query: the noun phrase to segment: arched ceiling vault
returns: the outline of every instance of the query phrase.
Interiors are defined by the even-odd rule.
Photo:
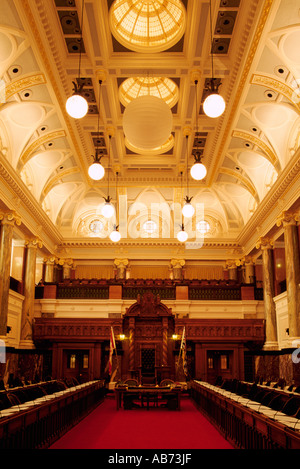
[[[221,247],[223,239],[228,252],[228,242],[243,252],[251,249],[254,244],[252,224],[255,217],[259,218],[273,191],[282,196],[281,208],[288,209],[291,202],[295,203],[292,186],[287,190],[284,184],[289,172],[299,164],[300,106],[299,56],[300,26],[299,5],[296,0],[212,0],[212,45],[210,40],[209,5],[208,0],[160,0],[155,7],[155,14],[162,15],[154,27],[158,29],[166,6],[175,23],[156,36],[148,29],[146,42],[139,41],[145,14],[153,2],[141,2],[139,31],[127,32],[130,22],[115,25],[114,14],[120,22],[121,16],[111,12],[122,0],[44,0],[2,0],[0,7],[0,154],[2,202],[12,200],[10,208],[14,208],[15,199],[23,204],[24,224],[29,201],[44,214],[38,224],[40,234],[53,232],[53,246],[86,243],[90,239],[109,242],[109,224],[102,223],[99,210],[108,194],[117,208],[116,217],[133,212],[128,218],[136,233],[144,233],[141,249],[146,253],[145,233],[139,228],[153,217],[159,229],[150,233],[171,246],[177,245],[176,230],[181,219],[180,208],[186,195],[192,196],[192,203],[201,207],[201,217],[209,219],[212,229],[208,236]],[[128,141],[124,132],[123,121],[124,112],[132,101],[148,94],[167,100],[172,117],[172,130],[164,144],[152,149],[139,149]],[[220,84],[219,91],[226,101],[226,112],[217,119],[208,118],[203,111],[206,87],[212,76],[212,50],[213,54],[214,76]],[[87,115],[82,119],[69,118],[64,104],[72,92],[72,82],[82,85],[89,107]],[[196,152],[200,152],[208,173],[203,181],[195,181],[188,175]],[[88,169],[97,150],[101,151],[105,177],[96,183],[88,175]],[[127,232],[119,244],[130,242],[138,249],[139,238]],[[8,196],[8,177],[18,178],[19,189],[17,195],[11,185]],[[147,208],[141,212],[133,210],[138,200]],[[201,260],[206,244],[192,255]],[[198,218],[186,223],[187,228],[195,229]],[[98,235],[89,228],[97,220]],[[79,73],[79,47],[82,46],[80,78]],[[157,196],[161,206],[153,207]],[[171,42],[164,41],[169,33]],[[81,43],[81,21],[83,17]]]

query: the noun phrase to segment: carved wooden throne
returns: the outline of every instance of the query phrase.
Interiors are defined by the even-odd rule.
[[[123,331],[128,338],[127,345],[124,349],[124,372],[126,368],[126,375],[132,378],[138,378],[142,384],[154,384],[158,383],[165,378],[173,378],[174,374],[174,358],[173,353],[174,345],[172,337],[175,328],[174,317],[170,309],[160,301],[159,296],[155,296],[149,291],[142,296],[138,295],[136,302],[128,308],[123,319]]]

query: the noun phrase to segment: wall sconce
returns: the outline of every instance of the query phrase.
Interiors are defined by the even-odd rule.
[[[174,340],[177,340],[178,338],[178,336],[175,332],[172,336],[173,341]]]
[[[124,335],[123,333],[119,335],[119,339],[122,341],[125,340],[125,333]]]

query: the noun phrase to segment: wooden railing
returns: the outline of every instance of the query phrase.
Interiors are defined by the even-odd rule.
[[[26,403],[18,406],[14,405],[15,412],[8,414],[9,410],[0,412],[0,449],[43,449],[47,448],[77,423],[99,404],[103,400],[105,387],[103,381],[96,381],[83,384],[55,393],[33,403],[26,405]]]
[[[136,299],[138,295],[143,296],[146,292],[150,291],[155,295],[159,295],[162,300],[176,300],[177,296],[177,287],[184,287],[186,290],[186,299],[192,300],[231,301],[239,301],[244,299],[263,300],[263,289],[250,285],[241,284],[232,280],[188,280],[154,279],[129,279],[125,280],[107,279],[67,279],[62,282],[41,284],[36,287],[35,294],[36,299],[48,298],[49,293],[51,298],[64,299],[110,299],[110,288],[119,288],[118,297],[124,299]]]
[[[198,381],[193,381],[191,385],[191,395],[199,408],[218,429],[223,435],[235,448],[242,449],[300,449],[300,434],[299,430],[300,422],[298,419],[291,416],[286,416],[279,411],[268,407],[260,403],[253,403],[249,397],[243,397],[230,391]]]

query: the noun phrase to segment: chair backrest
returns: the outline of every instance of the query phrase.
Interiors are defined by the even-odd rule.
[[[169,379],[165,379],[161,381],[160,386],[165,386],[173,384],[175,384],[173,380]]]
[[[134,386],[138,386],[138,381],[134,379],[126,379],[124,383],[128,385]]]

